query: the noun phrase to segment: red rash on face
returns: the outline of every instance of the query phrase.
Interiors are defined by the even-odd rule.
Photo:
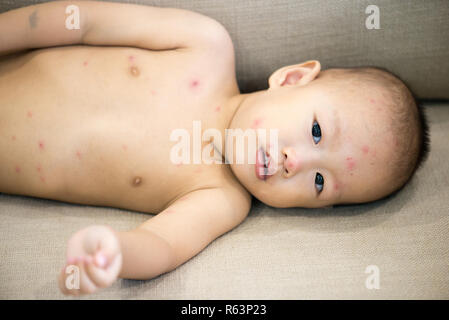
[[[350,171],[352,171],[354,168],[356,164],[355,160],[351,157],[347,157],[346,159],[347,163],[347,169]]]
[[[362,150],[364,154],[368,154],[369,150],[369,147],[365,145],[362,147]]]
[[[334,189],[335,191],[339,190],[340,186],[338,183],[335,183],[334,185]]]

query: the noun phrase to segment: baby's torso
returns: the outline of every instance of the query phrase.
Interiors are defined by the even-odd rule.
[[[190,136],[190,148],[193,140],[193,120],[201,120],[201,131],[212,127],[223,132],[227,124],[224,105],[228,98],[238,93],[234,70],[227,70],[208,55],[194,54],[184,51],[164,51],[158,52],[129,48],[103,48],[83,46],[40,50],[0,62],[0,149],[4,156],[0,158],[0,176],[3,180],[0,185],[6,192],[19,193],[71,202],[118,207],[156,213],[181,196],[193,190],[222,185],[234,179],[228,166],[216,164],[176,164],[170,160],[170,151],[177,142],[169,140],[174,129],[186,129]]]

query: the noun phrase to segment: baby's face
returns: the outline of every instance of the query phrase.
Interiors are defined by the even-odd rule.
[[[355,88],[343,87],[336,89],[331,82],[314,80],[306,86],[298,87],[275,87],[250,96],[242,103],[229,128],[254,129],[267,129],[266,141],[261,141],[264,135],[257,135],[260,145],[265,146],[265,142],[269,143],[269,129],[278,129],[278,153],[269,155],[269,148],[259,149],[256,155],[257,160],[256,164],[236,164],[234,160],[230,167],[241,183],[259,200],[274,207],[322,207],[340,203],[360,203],[378,199],[390,193],[388,179],[388,160],[394,150],[395,142],[388,133],[388,124],[383,95],[374,89],[367,93],[362,93]],[[268,168],[264,169],[264,163],[268,164]]]

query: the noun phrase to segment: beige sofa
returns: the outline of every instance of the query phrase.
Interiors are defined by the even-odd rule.
[[[319,59],[324,67],[370,65],[388,68],[406,80],[419,98],[440,99],[435,102],[424,101],[431,128],[431,152],[427,162],[405,189],[390,198],[369,204],[322,209],[273,209],[256,201],[248,218],[239,226],[214,242],[198,255],[172,272],[148,281],[123,280],[91,297],[111,299],[302,299],[320,298],[389,299],[449,299],[449,103],[443,99],[449,99],[449,1],[343,1],[281,0],[276,1],[220,0],[185,1],[141,0],[134,3],[192,9],[215,18],[227,28],[235,44],[239,86],[243,92],[266,88],[268,75],[277,68],[309,59]],[[56,285],[56,276],[62,266],[66,242],[74,231],[92,224],[108,224],[119,230],[131,228],[147,219],[149,215],[110,208],[75,205],[40,199],[0,194],[0,299],[63,299]],[[365,28],[366,8],[371,3],[380,8],[380,29],[369,30]],[[0,12],[41,1],[1,0]],[[368,289],[365,281],[375,273],[365,273],[368,266],[375,266],[379,276],[379,289]]]

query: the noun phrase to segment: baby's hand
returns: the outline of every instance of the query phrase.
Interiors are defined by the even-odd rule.
[[[83,294],[94,293],[100,288],[108,287],[116,280],[120,272],[122,264],[122,255],[119,241],[113,230],[106,226],[90,226],[77,232],[70,238],[67,248],[66,263],[59,277],[59,287],[64,294],[78,295]],[[72,266],[72,268],[67,267]]]

